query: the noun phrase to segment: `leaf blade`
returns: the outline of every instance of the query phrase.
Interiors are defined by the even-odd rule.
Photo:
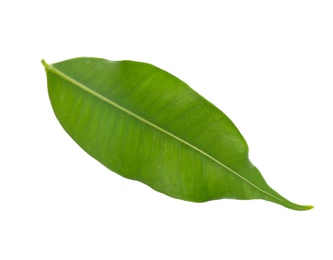
[[[155,189],[173,197],[193,201],[205,201],[213,199],[226,198],[250,199],[257,198],[266,199],[290,208],[302,210],[309,209],[309,206],[301,206],[288,201],[268,186],[257,169],[248,160],[248,148],[244,139],[228,117],[184,83],[170,74],[151,65],[129,61],[115,62],[93,58],[78,58],[51,65],[43,63],[49,78],[53,78],[49,88],[50,99],[56,115],[65,129],[81,147],[91,155],[109,168],[119,173],[125,177],[142,181]],[[93,137],[87,138],[91,140],[84,144],[87,133],[75,138],[77,131],[63,125],[72,122],[67,118],[58,118],[67,114],[56,109],[58,102],[53,100],[53,96],[57,96],[50,89],[59,78],[80,89],[91,97],[97,98],[88,107],[96,106],[98,99],[108,105],[104,109],[117,115],[121,118],[116,136],[122,136],[122,142],[116,141],[110,145],[118,154],[112,162],[108,162],[110,155],[107,147],[100,148],[106,155],[99,154],[92,147],[102,147],[103,142],[109,138],[106,130],[100,130],[104,137],[99,141],[91,141]],[[143,127],[147,142],[146,147],[131,147],[130,143],[125,144],[126,139],[135,140],[139,138],[133,129],[139,129]],[[93,125],[102,126],[106,129],[115,129],[115,125],[106,127],[105,119],[99,119]],[[203,130],[209,123],[215,127],[214,133],[207,136]],[[156,160],[154,149],[161,146],[163,142],[167,144],[165,149],[158,148],[159,153],[165,155]],[[208,172],[204,175],[204,170],[193,169],[189,170],[191,166],[190,162],[200,168],[198,161],[202,162],[202,167]],[[143,160],[150,168],[145,173],[140,169]],[[166,158],[164,167],[168,170],[159,169],[158,164],[162,162]],[[156,82],[163,82],[162,87],[156,91]],[[216,143],[223,144],[225,153],[220,154],[221,149]],[[65,85],[62,81],[59,85],[63,92]],[[178,168],[172,163],[175,159],[178,163]],[[169,154],[160,153],[164,151],[174,151]],[[91,119],[94,115],[87,112],[90,116],[84,116]],[[229,160],[229,165],[224,164],[224,160]],[[223,128],[223,134],[216,134]],[[110,110],[110,106],[120,111]],[[224,189],[224,191],[219,191],[219,185]],[[136,153],[140,154],[139,159],[135,157]],[[142,160],[142,154],[148,157]],[[137,171],[141,173],[137,175],[132,174]],[[231,182],[235,187],[229,188]],[[81,126],[82,130],[89,126]],[[106,116],[103,112],[96,113]],[[129,167],[129,160],[133,165]],[[162,173],[157,176],[156,171]],[[128,127],[128,122],[133,125]],[[171,173],[177,171],[177,175]],[[109,121],[114,123],[115,119]],[[207,187],[218,187],[211,189]],[[50,73],[56,76],[51,77]],[[82,93],[77,95],[82,97]],[[92,130],[96,135],[96,130]],[[132,157],[127,156],[132,153]],[[201,157],[201,159],[192,160]]]

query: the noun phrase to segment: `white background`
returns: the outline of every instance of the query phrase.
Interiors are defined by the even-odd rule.
[[[259,259],[333,259],[332,245],[333,193],[332,183],[333,127],[332,119],[333,53],[333,1],[141,1],[96,1],[3,1],[0,5],[0,69],[1,73],[0,112],[0,259],[63,259]],[[57,122],[48,99],[45,72],[40,60],[44,58],[49,64],[78,56],[101,57],[112,60],[127,59],[148,62],[166,70],[180,78],[226,113],[238,127],[249,144],[251,161],[260,169],[267,182],[282,195],[298,204],[313,204],[315,209],[304,212],[293,211],[265,201],[222,200],[199,204],[176,200],[154,191],[143,184],[125,179],[107,169],[89,156],[74,143]]]

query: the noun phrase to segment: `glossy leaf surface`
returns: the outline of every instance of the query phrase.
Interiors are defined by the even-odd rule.
[[[269,187],[258,170],[248,159],[248,146],[239,131],[226,115],[176,77],[150,64],[128,61],[111,61],[95,58],[77,58],[49,65],[43,61],[47,75],[49,95],[54,112],[59,121],[68,134],[89,154],[111,170],[127,178],[141,181],[156,190],[172,197],[188,201],[201,202],[225,198],[244,199],[262,199],[277,203],[292,209],[303,210],[312,208],[312,206],[303,206],[292,203]]]

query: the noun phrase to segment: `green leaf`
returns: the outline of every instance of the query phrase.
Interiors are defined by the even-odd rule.
[[[196,202],[201,202],[225,198],[244,199],[262,199],[280,204],[288,208],[299,210],[307,210],[313,207],[294,204],[283,197],[269,187],[258,170],[248,159],[248,145],[231,120],[217,108],[176,77],[150,64],[130,61],[112,61],[96,58],[76,58],[50,65],[43,60],[47,75],[49,97],[56,116],[67,133],[89,154],[111,170],[127,178],[140,181],[158,191],[179,199]]]

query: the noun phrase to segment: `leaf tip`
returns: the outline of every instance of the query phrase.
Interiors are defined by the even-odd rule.
[[[305,207],[307,207],[307,210],[313,209],[315,207],[313,205],[309,205]]]
[[[300,206],[297,208],[295,209],[300,210],[309,210],[315,207],[312,205],[303,205],[305,206]]]

